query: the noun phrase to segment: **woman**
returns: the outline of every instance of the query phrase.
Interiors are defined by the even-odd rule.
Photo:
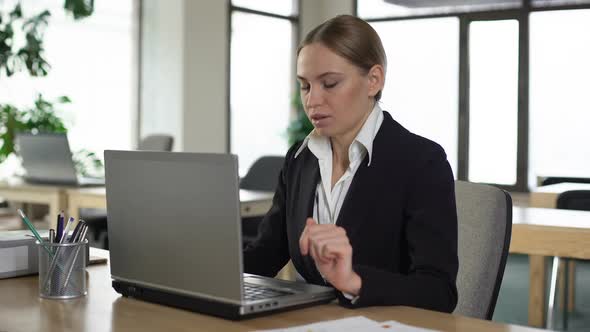
[[[301,96],[305,111],[315,128],[301,144],[296,144],[288,150],[271,208],[260,225],[258,238],[244,250],[245,272],[273,276],[291,259],[298,272],[309,283],[328,284],[339,290],[340,304],[351,307],[378,305],[406,305],[447,312],[453,311],[457,303],[456,276],[458,268],[457,247],[457,225],[453,177],[443,149],[438,144],[411,133],[382,111],[378,103],[385,80],[386,58],[379,36],[367,23],[355,17],[346,15],[333,18],[312,30],[301,43],[297,52],[297,74],[301,87]]]

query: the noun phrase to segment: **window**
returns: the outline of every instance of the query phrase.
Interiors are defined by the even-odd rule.
[[[405,21],[381,22],[371,23],[380,36],[388,58],[388,64],[385,87],[382,99],[382,108],[390,113],[394,119],[413,132],[433,140],[442,145],[446,152],[454,174],[456,174],[457,161],[458,105],[458,83],[459,21],[455,18],[442,18]]]
[[[232,7],[231,16],[230,99],[230,150],[239,156],[240,176],[244,175],[255,160],[264,155],[284,155],[288,149],[286,133],[290,116],[294,80],[293,75],[295,31],[297,23],[292,0],[276,1],[234,1],[233,6],[255,5],[256,10],[268,9],[268,12],[246,11],[238,7]],[[276,15],[280,13],[287,16]]]
[[[103,0],[94,2],[95,7],[94,12],[90,17],[77,21],[67,16],[63,8],[63,1],[22,1],[23,11],[26,17],[46,9],[50,9],[51,15],[44,39],[45,56],[51,67],[48,76],[35,78],[29,76],[28,72],[21,72],[9,78],[3,76],[0,80],[0,103],[10,103],[20,107],[30,107],[38,93],[42,93],[45,98],[51,100],[63,95],[69,96],[73,103],[63,106],[64,111],[62,115],[69,130],[68,135],[72,150],[86,149],[94,152],[102,158],[104,149],[129,149],[135,147],[138,91],[137,74],[138,69],[139,5],[137,0]],[[1,8],[11,10],[16,2],[7,1],[1,4]]]
[[[531,13],[530,22],[530,43],[531,47],[530,68],[530,162],[529,175],[530,183],[535,183],[538,176],[590,177],[590,150],[588,146],[590,139],[590,98],[588,94],[590,83],[590,38],[587,33],[590,29],[590,10],[551,11]]]
[[[469,83],[470,87],[469,94],[469,181],[512,185],[516,185],[518,90],[518,20],[501,20],[499,21],[478,21],[470,23],[469,40],[469,68],[470,72]]]

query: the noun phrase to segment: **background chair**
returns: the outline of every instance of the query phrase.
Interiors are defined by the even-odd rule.
[[[579,210],[590,211],[590,190],[572,190],[570,191],[566,191],[560,194],[557,199],[557,209]]]
[[[275,191],[278,181],[279,173],[283,166],[284,160],[284,156],[263,156],[254,162],[244,177],[240,180],[240,189],[263,191]],[[243,246],[245,246],[256,238],[258,230],[258,226],[262,219],[262,217],[250,217],[242,219]]]
[[[173,144],[174,140],[172,136],[168,135],[164,135],[158,134],[160,135],[149,135],[145,137],[139,142],[138,146],[138,150],[162,151],[172,151]]]
[[[88,236],[91,246],[107,249],[109,248],[108,239],[108,233],[106,211],[101,209],[81,209],[80,214],[81,219],[85,220],[89,226],[89,236]],[[173,137],[169,135],[156,134],[158,135],[149,135],[140,140],[138,144],[138,150],[161,151],[172,151],[173,145]]]
[[[284,160],[284,156],[263,156],[254,162],[245,176],[240,180],[240,189],[264,191],[274,191],[277,185],[279,173],[283,166]]]
[[[511,236],[512,220],[512,200],[508,193],[498,188],[487,185],[477,184],[461,181],[455,181],[455,190],[458,218],[458,244],[459,270],[457,278],[458,293],[459,297],[455,313],[476,318],[491,320],[493,315],[505,268]]]

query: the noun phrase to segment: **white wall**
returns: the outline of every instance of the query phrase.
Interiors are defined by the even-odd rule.
[[[228,81],[227,68],[228,50],[227,33],[228,21],[228,3],[224,0],[211,0],[203,1],[185,0],[185,33],[184,40],[185,46],[184,59],[185,73],[184,80],[185,102],[183,124],[183,133],[184,151],[199,152],[225,152],[228,146],[227,137],[228,118],[227,93]]]
[[[183,41],[184,29],[183,20],[184,0],[170,0],[166,1],[152,0],[142,0],[141,51],[140,118],[139,134],[140,138],[153,133],[161,133],[172,134],[175,139],[175,150],[182,150],[182,115],[184,106],[183,93],[183,70],[184,48]]]
[[[166,133],[175,136],[175,151],[212,152],[225,152],[227,144],[227,79],[226,70],[227,48],[227,1],[214,0],[202,1],[184,0],[144,0],[142,11],[142,68],[140,126],[140,137],[153,133]]]
[[[175,151],[210,152],[226,152],[228,135],[227,101],[228,17],[228,0],[143,0],[142,17],[142,54],[140,108],[140,138],[152,133],[163,133],[172,134],[175,139]],[[302,0],[301,17],[301,27],[302,36],[318,24],[338,14],[352,14],[353,0]]]
[[[344,14],[353,14],[353,0],[301,0],[301,5],[300,28],[302,39],[312,28],[337,15]]]

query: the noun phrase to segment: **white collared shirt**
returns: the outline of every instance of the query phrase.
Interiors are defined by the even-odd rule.
[[[371,165],[373,141],[383,121],[383,111],[376,102],[374,108],[350,146],[348,151],[349,165],[345,172],[332,188],[331,184],[332,174],[332,152],[330,140],[328,137],[318,135],[314,130],[308,135],[301,146],[295,154],[295,158],[307,147],[314,154],[318,161],[321,179],[317,186],[314,202],[313,214],[313,218],[321,224],[336,223],[343,203],[354,176],[365,156],[368,154],[368,166]]]

